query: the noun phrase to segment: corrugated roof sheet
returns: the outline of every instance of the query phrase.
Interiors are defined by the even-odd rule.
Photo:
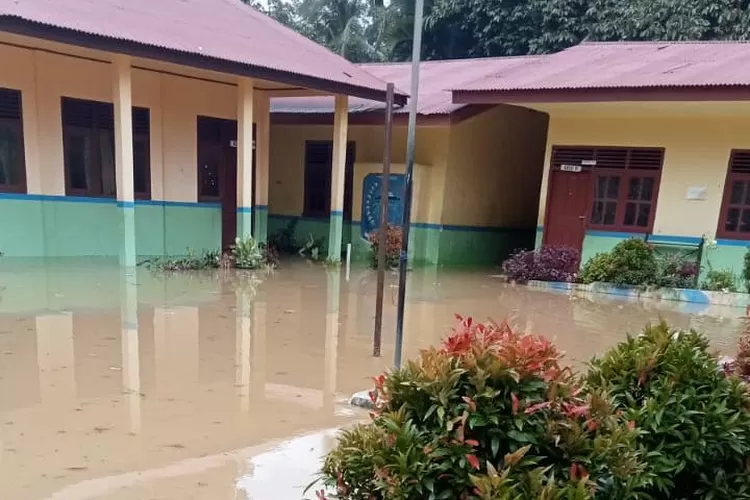
[[[451,87],[454,91],[504,91],[579,89],[601,89],[667,87],[685,87],[750,85],[750,43],[742,42],[619,42],[603,43],[589,42],[570,48],[558,53],[542,57],[522,67],[507,68],[487,77]]]
[[[132,42],[186,54],[203,56],[229,62],[284,72],[369,90],[385,91],[385,83],[361,68],[237,0],[0,0],[0,30],[3,18],[7,21],[20,20],[55,28],[60,28],[105,38]]]
[[[453,103],[450,88],[462,85],[501,71],[522,66],[536,59],[540,56],[522,56],[516,57],[449,60],[423,62],[420,67],[420,85],[418,101],[418,112],[422,115],[434,115],[449,114],[465,105]],[[272,113],[333,113],[333,99],[325,97],[297,97],[272,99]],[[386,64],[364,64],[360,67],[384,81],[393,82],[398,89],[409,89],[411,78],[411,63],[388,63]],[[351,113],[372,111],[384,108],[382,103],[353,98],[348,105]],[[407,112],[407,108],[402,108],[395,111],[403,113]]]

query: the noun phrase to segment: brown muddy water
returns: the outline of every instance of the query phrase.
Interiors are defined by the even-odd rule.
[[[357,268],[347,282],[343,272],[301,262],[287,262],[271,275],[220,271],[158,275],[141,268],[133,275],[123,274],[115,264],[97,260],[40,262],[4,260],[0,264],[0,500],[198,500],[251,499],[296,500],[317,469],[319,457],[334,443],[335,429],[366,417],[344,404],[349,394],[370,386],[370,378],[392,364],[395,323],[395,276],[389,275],[387,282],[383,358],[371,358],[376,274]],[[417,270],[410,273],[404,351],[408,357],[443,337],[454,323],[454,311],[480,319],[509,317],[518,327],[553,338],[576,366],[650,322],[663,318],[675,326],[705,331],[717,350],[731,354],[744,322],[744,310],[678,303],[637,303],[606,296],[594,301],[504,284],[487,272],[444,272]]]

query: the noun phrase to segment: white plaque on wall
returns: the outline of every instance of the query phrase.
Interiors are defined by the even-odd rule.
[[[689,200],[706,200],[707,188],[706,186],[692,186],[687,189],[687,193],[686,198]]]

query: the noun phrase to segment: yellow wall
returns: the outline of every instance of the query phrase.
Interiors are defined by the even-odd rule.
[[[25,152],[28,192],[34,194],[65,195],[62,132],[60,105],[62,96],[112,102],[112,65],[108,63],[0,44],[0,78],[0,86],[20,90],[22,94]],[[150,108],[151,126],[151,183],[153,199],[174,201],[193,202],[197,201],[197,153],[196,126],[198,114],[236,120],[237,103],[236,86],[137,69],[132,69],[132,105]],[[100,54],[105,61],[108,54]]]
[[[313,140],[330,141],[333,136],[332,126],[308,125],[271,125],[269,211],[273,214],[302,215],[304,200],[304,176],[305,142]],[[416,203],[413,221],[439,223],[444,189],[443,185],[448,151],[448,129],[444,127],[420,127],[417,133],[415,157],[415,185],[419,183],[419,196],[415,196]],[[384,128],[380,126],[349,126],[348,131],[348,141],[354,141],[356,152],[354,172],[353,220],[361,220],[361,184],[366,174],[382,170],[384,139]],[[405,160],[406,138],[406,127],[394,127],[392,147],[393,173],[402,173]]]
[[[553,114],[550,121],[543,184],[541,188],[542,199],[538,215],[538,224],[543,224],[546,199],[550,152],[553,145],[604,145],[665,147],[665,157],[653,234],[688,236],[715,235],[718,221],[730,150],[734,148],[750,148],[750,119],[728,116],[673,116],[623,117],[557,116]],[[687,189],[693,186],[706,186],[707,192],[705,200],[686,200]]]
[[[538,203],[538,194],[541,181],[547,119],[545,114],[530,110],[511,106],[499,106],[451,127],[449,162],[446,180],[446,190],[442,223],[448,225],[461,225],[522,228],[534,226]]]

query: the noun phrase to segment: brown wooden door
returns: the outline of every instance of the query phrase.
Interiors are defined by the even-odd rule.
[[[590,205],[590,171],[578,172],[553,171],[551,175],[547,214],[544,231],[544,245],[564,245],[581,250],[585,233]]]
[[[228,250],[234,243],[237,226],[237,151],[236,147],[237,133],[237,120],[231,120],[199,116],[197,125],[198,133],[198,201],[211,201],[220,203],[222,216],[222,250]]]

